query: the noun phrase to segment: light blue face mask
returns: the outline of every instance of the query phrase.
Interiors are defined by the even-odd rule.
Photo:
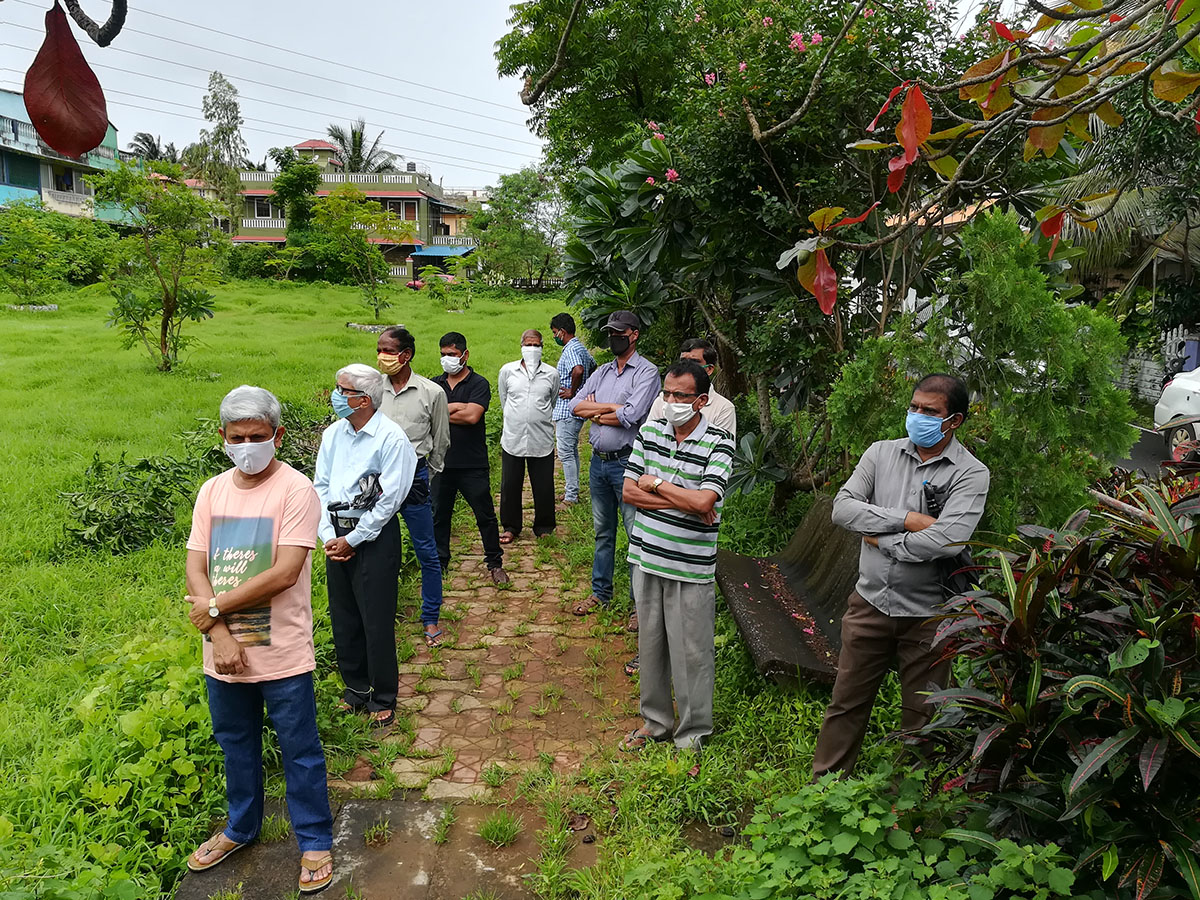
[[[340,391],[333,391],[331,394],[331,401],[333,409],[339,418],[345,418],[351,415],[355,410],[350,406],[349,401]]]
[[[911,411],[907,413],[906,426],[909,437],[916,446],[922,448],[930,448],[938,444],[945,436],[942,430],[942,425],[945,420],[939,417]]]

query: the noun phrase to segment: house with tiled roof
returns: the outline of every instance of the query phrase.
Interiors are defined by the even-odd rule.
[[[352,184],[399,218],[412,224],[416,236],[411,243],[397,244],[382,238],[368,238],[380,245],[394,278],[406,281],[414,277],[415,271],[430,263],[441,264],[449,257],[471,253],[476,245],[475,240],[463,233],[467,212],[463,206],[447,199],[440,182],[434,182],[427,167],[415,162],[401,163],[402,168],[396,172],[362,173],[345,172],[337,155],[337,146],[323,139],[311,139],[293,146],[300,156],[317,164],[322,169],[322,183],[317,196],[325,196],[342,184]],[[233,239],[235,243],[254,242],[284,243],[286,239],[286,220],[281,209],[273,201],[272,182],[278,173],[271,171],[241,171],[240,176],[244,209]]]

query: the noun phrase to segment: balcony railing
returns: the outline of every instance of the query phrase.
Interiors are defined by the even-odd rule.
[[[392,265],[389,269],[390,276],[394,278],[408,278],[408,267],[405,263],[400,265]]]
[[[477,241],[474,237],[465,235],[430,235],[427,242],[432,245],[451,246],[466,246],[473,247],[477,246]]]
[[[370,174],[356,173],[322,173],[322,180],[325,185],[340,184],[371,185],[415,185],[423,183],[440,194],[439,190],[429,180],[428,171],[411,172],[375,173]],[[238,174],[242,182],[271,182],[278,174],[277,172],[243,171]]]
[[[283,218],[242,218],[241,223],[241,229],[285,229],[287,224],[287,220]]]
[[[83,193],[70,192],[47,189],[43,189],[43,198],[65,205],[74,205],[81,206],[85,203],[90,200],[90,196]]]
[[[38,155],[43,157],[61,160],[70,160],[89,164],[88,157],[93,156],[127,161],[136,158],[131,154],[103,146],[99,146],[77,158],[68,157],[55,151],[42,142],[31,124],[0,115],[0,146]]]
[[[257,182],[269,182],[274,180],[278,173],[274,172],[248,171],[243,171],[239,173],[240,181]]]

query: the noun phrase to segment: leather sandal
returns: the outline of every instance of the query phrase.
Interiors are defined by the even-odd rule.
[[[247,844],[237,843],[226,837],[223,831],[213,835],[199,846],[188,858],[187,863],[188,869],[194,872],[204,871],[214,867],[225,861],[228,856],[243,848]],[[207,854],[221,850],[220,844],[222,840],[231,845],[222,851],[220,856],[207,862],[200,862],[196,856],[203,851]]]
[[[594,594],[583,600],[581,600],[572,607],[572,613],[576,616],[585,616],[591,613],[597,607],[601,606],[602,602]]]
[[[329,886],[333,879],[333,858],[331,853],[327,853],[315,860],[310,860],[302,856],[300,862],[302,871],[308,871],[311,878],[318,871],[327,865],[330,865],[330,872],[325,878],[306,881],[302,880],[298,881],[298,889],[301,893],[308,894],[320,892]]]

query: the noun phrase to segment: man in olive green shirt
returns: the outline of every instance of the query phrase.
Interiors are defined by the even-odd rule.
[[[411,365],[415,350],[415,339],[403,326],[394,326],[381,333],[377,345],[378,367],[387,377],[380,410],[404,430],[417,455],[418,463],[412,488],[400,511],[407,527],[422,573],[422,620],[427,644],[431,647],[439,645],[442,632],[438,624],[442,602],[442,572],[435,541],[429,483],[431,476],[441,472],[450,441],[448,406],[445,393],[439,385],[413,371]]]

